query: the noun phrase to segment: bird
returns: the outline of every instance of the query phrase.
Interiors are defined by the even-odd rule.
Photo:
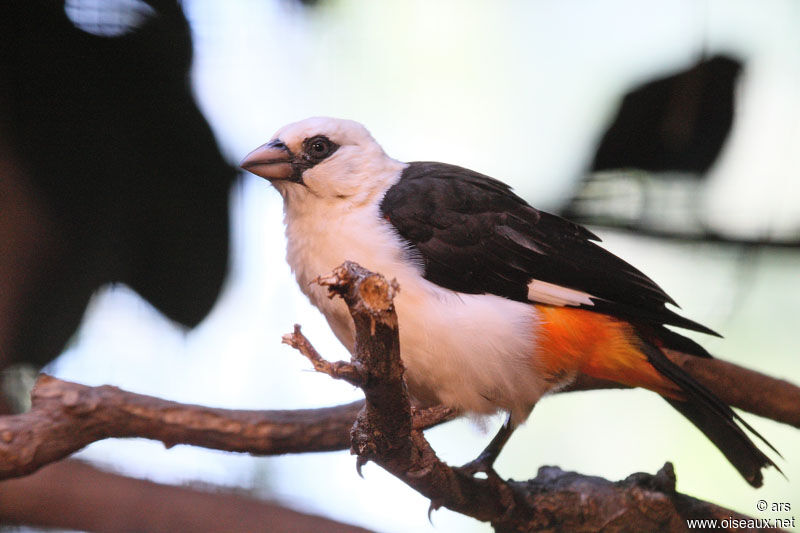
[[[436,162],[403,162],[390,158],[362,124],[348,119],[313,117],[283,126],[270,140],[245,156],[240,167],[267,180],[282,195],[288,262],[302,292],[325,317],[337,338],[350,352],[354,351],[354,323],[343,300],[329,298],[325,287],[311,282],[348,260],[397,280],[401,290],[394,299],[407,389],[418,406],[443,405],[473,416],[506,413],[505,423],[477,458],[464,466],[465,473],[495,475],[493,464],[514,429],[527,420],[535,405],[544,395],[563,389],[582,374],[656,392],[700,429],[717,447],[748,483],[758,488],[763,482],[762,468],[777,465],[748,437],[747,429],[777,453],[774,448],[726,404],[667,357],[665,349],[704,358],[712,357],[700,344],[666,326],[719,336],[716,332],[666,307],[677,303],[645,274],[599,245],[600,239],[587,229],[558,216],[535,209],[500,180],[454,165]]]

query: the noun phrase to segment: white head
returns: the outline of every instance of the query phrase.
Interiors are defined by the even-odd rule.
[[[369,201],[392,185],[398,170],[404,166],[386,155],[364,126],[354,121],[324,117],[315,117],[284,126],[273,136],[272,140],[251,152],[240,164],[242,168],[267,179],[282,195],[287,205],[314,199],[322,200],[329,204],[359,205]]]

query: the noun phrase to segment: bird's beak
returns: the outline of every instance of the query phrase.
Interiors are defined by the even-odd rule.
[[[291,164],[292,154],[288,147],[282,142],[278,140],[274,140],[257,148],[248,154],[240,163],[240,167],[252,173],[270,180],[286,179],[291,177],[293,173],[293,169]]]

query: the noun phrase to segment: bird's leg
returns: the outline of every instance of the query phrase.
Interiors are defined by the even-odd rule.
[[[461,471],[471,476],[479,472],[491,477],[497,477],[498,476],[493,467],[493,465],[506,443],[517,427],[512,421],[509,413],[505,421],[500,429],[483,451],[479,454],[477,458],[460,467]]]

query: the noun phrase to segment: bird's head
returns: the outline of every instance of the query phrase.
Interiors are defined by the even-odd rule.
[[[388,157],[363,125],[353,121],[323,117],[315,117],[287,125],[280,129],[269,142],[253,150],[240,164],[242,168],[267,179],[283,196],[287,204],[313,198],[325,200],[330,203],[361,204],[388,188],[404,165]]]

